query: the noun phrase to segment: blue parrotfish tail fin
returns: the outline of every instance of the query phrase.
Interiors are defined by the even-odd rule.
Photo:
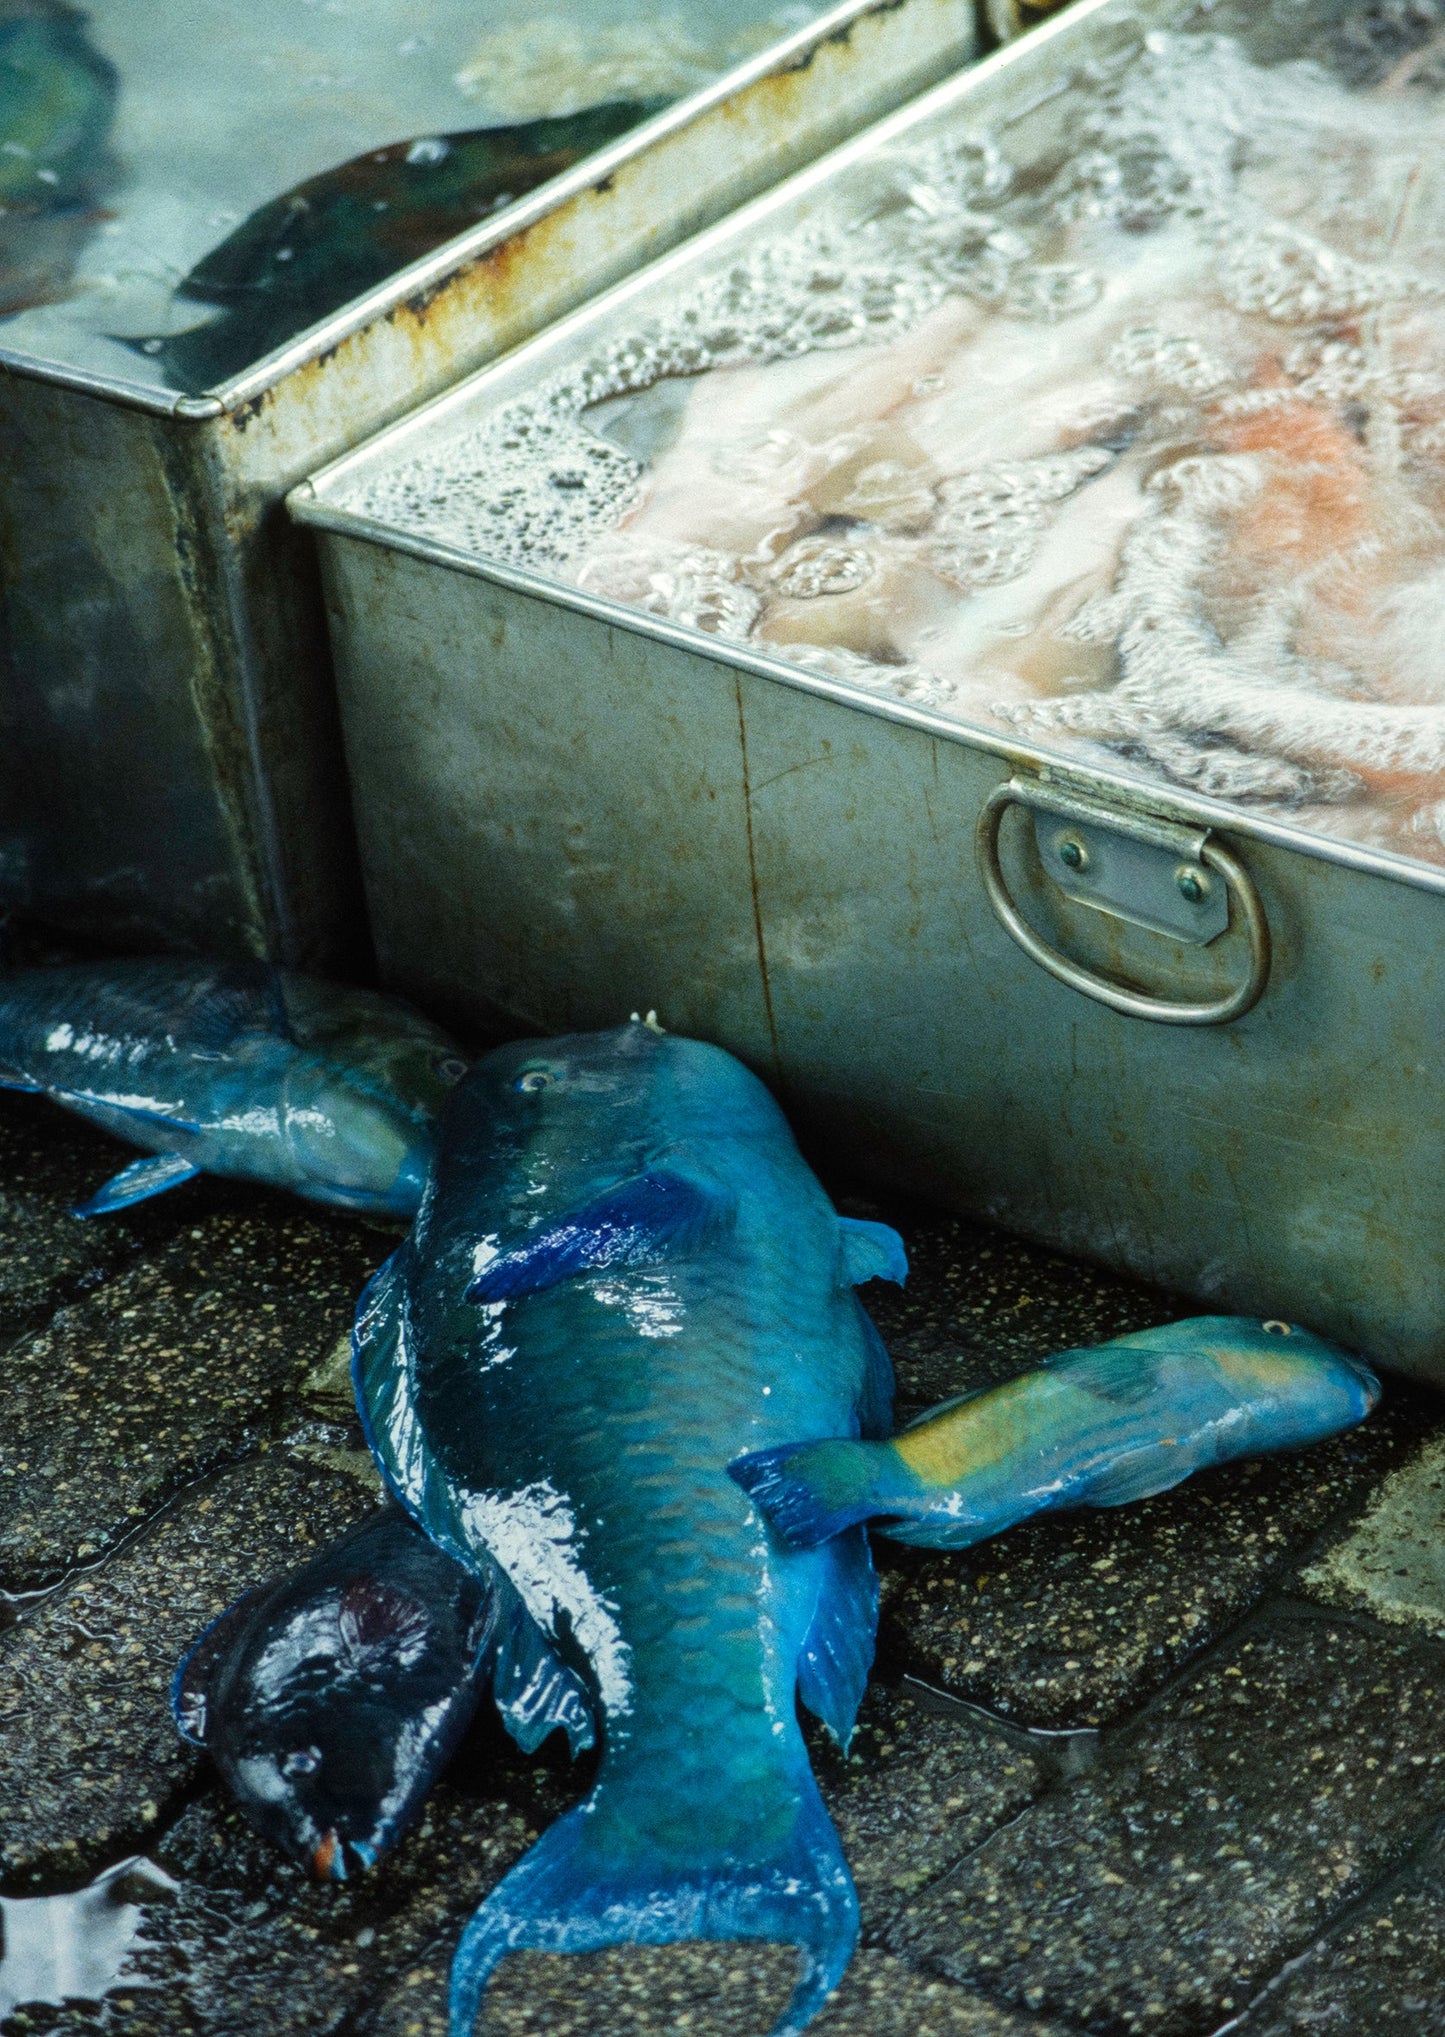
[[[812,1547],[881,1513],[894,1513],[898,1508],[883,1503],[889,1482],[896,1483],[896,1469],[889,1444],[830,1438],[824,1441],[779,1447],[742,1455],[727,1466],[730,1477],[747,1493],[778,1537],[790,1547]]]
[[[799,1660],[798,1694],[803,1704],[819,1718],[845,1753],[849,1745],[873,1659],[879,1605],[878,1584],[866,1531],[860,1524],[833,1538],[821,1553],[828,1572]]]
[[[839,1216],[838,1220],[844,1279],[848,1284],[857,1285],[876,1278],[904,1285],[909,1269],[906,1251],[901,1236],[890,1226],[876,1222]]]
[[[665,1165],[628,1178],[592,1201],[537,1230],[478,1270],[466,1294],[475,1303],[495,1302],[549,1287],[580,1273],[616,1265],[641,1266],[693,1253],[730,1224],[736,1206],[725,1188]]]
[[[188,1015],[188,1029],[193,1044],[203,1052],[222,1054],[255,1037],[294,1042],[295,1036],[285,998],[283,980],[274,965],[261,959],[222,965],[203,990]]]
[[[846,1863],[810,1774],[799,1775],[798,1810],[789,1836],[772,1857],[749,1860],[708,1856],[706,1819],[698,1820],[699,1850],[687,1863],[672,1862],[612,1836],[616,1829],[603,1814],[602,1792],[556,1821],[480,1907],[463,1934],[451,1971],[450,2037],[472,2037],[487,1982],[503,1957],[520,1949],[579,1954],[622,1943],[665,1944],[688,1940],[756,1940],[795,1944],[803,1957],[799,1983],[770,2037],[799,2037],[843,1975],[858,1940],[858,1904]]]
[[[573,1757],[595,1743],[596,1728],[591,1699],[581,1679],[560,1660],[509,1581],[499,1572],[499,1612],[483,1668],[489,1659],[494,1697],[507,1732],[525,1753],[534,1753],[554,1729],[565,1730]]]
[[[252,1607],[264,1587],[254,1587],[212,1621],[183,1656],[172,1679],[169,1696],[172,1715],[181,1738],[193,1746],[203,1747],[207,1740],[209,1691],[217,1663],[227,1654],[237,1638]]]
[[[358,1301],[352,1336],[352,1381],[367,1445],[391,1493],[436,1544],[475,1574],[484,1561],[488,1586],[496,1593],[496,1611],[473,1669],[478,1677],[490,1672],[495,1699],[508,1732],[526,1752],[533,1752],[556,1727],[566,1731],[573,1754],[594,1743],[595,1729],[590,1696],[578,1675],[561,1661],[531,1617],[505,1573],[458,1531],[447,1483],[433,1463],[413,1407],[405,1355],[400,1264],[405,1245],[374,1274]]]
[[[168,1153],[143,1157],[125,1167],[71,1213],[78,1217],[87,1218],[125,1208],[175,1188],[196,1177],[201,1170],[180,1154]]]

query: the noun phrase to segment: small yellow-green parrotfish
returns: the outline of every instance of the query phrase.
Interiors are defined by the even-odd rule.
[[[1359,1423],[1379,1400],[1379,1384],[1366,1364],[1303,1329],[1280,1321],[1205,1316],[1121,1337],[1099,1347],[1062,1352],[1042,1366],[998,1387],[940,1405],[889,1442],[832,1438],[750,1453],[729,1467],[785,1544],[811,1547],[864,1520],[893,1540],[937,1548],[965,1548],[1041,1511],[1082,1506],[1116,1506],[1161,1492],[1206,1466],[1310,1444]]]

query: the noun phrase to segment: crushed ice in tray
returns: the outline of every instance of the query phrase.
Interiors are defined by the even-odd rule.
[[[1150,35],[1104,64],[1028,139],[937,124],[870,157],[836,180],[828,213],[730,250],[713,273],[689,272],[669,307],[449,443],[368,481],[358,508],[877,693],[1417,860],[1445,864],[1445,95],[1445,4],[1413,9],[1410,34],[1372,44],[1353,16],[1313,35],[1312,62],[1279,59],[1281,11]]]

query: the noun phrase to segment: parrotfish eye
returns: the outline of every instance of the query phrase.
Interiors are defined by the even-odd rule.
[[[281,1765],[283,1773],[288,1776],[296,1776],[312,1774],[320,1765],[322,1757],[319,1749],[313,1746],[293,1750],[286,1755]]]
[[[468,1063],[458,1056],[445,1056],[436,1063],[436,1072],[440,1080],[450,1085],[457,1083],[466,1072]]]
[[[557,1077],[550,1071],[543,1069],[530,1069],[523,1072],[516,1080],[514,1087],[518,1092],[529,1094],[542,1090],[554,1083]]]
[[[1285,1322],[1277,1319],[1272,1319],[1263,1322],[1262,1327],[1266,1333],[1279,1336],[1289,1336],[1293,1334],[1292,1326]]]

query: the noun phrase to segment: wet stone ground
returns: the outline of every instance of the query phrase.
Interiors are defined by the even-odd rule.
[[[1380,2037],[1445,2028],[1445,1404],[1398,1385],[1361,1432],[1300,1456],[1219,1471],[1130,1509],[1040,1521],[959,1556],[879,1548],[885,1599],[878,1668],[849,1757],[812,1731],[816,1768],[859,1886],[865,1942],[817,2037],[1287,2037]],[[553,1747],[527,1760],[484,1718],[396,1856],[368,1881],[317,1888],[252,1834],[170,1724],[166,1692],[177,1655],[222,1606],[361,1517],[377,1496],[337,1360],[356,1290],[392,1245],[389,1233],[221,1184],[199,1183],[129,1215],[82,1225],[67,1210],[122,1161],[113,1143],[32,1098],[0,1095],[0,1331],[5,1367],[0,1489],[0,2037],[444,2036],[445,1971],[458,1930],[481,1897],[585,1782]],[[866,1291],[897,1365],[901,1414],[1018,1371],[1051,1352],[1189,1312],[1186,1304],[936,1212],[848,1197],[846,1209],[897,1223],[914,1263],[909,1288]],[[485,2028],[511,2037],[760,2036],[788,1996],[794,1959],[780,1947],[690,1946],[507,1961],[490,1993]],[[134,1857],[84,1914],[113,1916],[125,1963],[102,1999],[25,2000],[38,1919]]]

